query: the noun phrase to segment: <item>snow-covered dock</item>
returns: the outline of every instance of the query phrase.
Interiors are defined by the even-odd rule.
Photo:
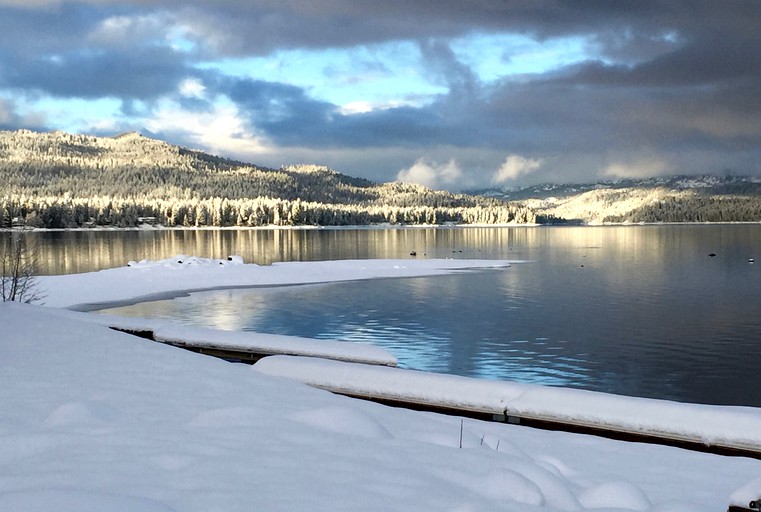
[[[348,396],[366,399],[390,405],[529,426],[543,429],[592,434],[622,440],[660,444],[719,454],[761,458],[761,411],[754,408],[687,404],[661,400],[619,396],[581,390],[477,379],[394,368],[386,368],[316,359],[277,356],[263,359],[254,365],[254,369],[267,375],[291,378],[321,389]]]
[[[195,352],[240,362],[253,363],[266,356],[279,355],[304,356],[372,365],[396,366],[397,362],[395,357],[379,347],[329,340],[319,340],[280,335],[238,331],[226,331],[206,328],[181,326],[172,324],[158,325],[149,323],[141,324],[139,320],[128,322],[123,319],[109,323],[113,329],[141,336],[159,342]]]

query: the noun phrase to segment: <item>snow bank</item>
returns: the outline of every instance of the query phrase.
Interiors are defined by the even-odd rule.
[[[708,455],[657,446],[622,443],[586,436],[532,430],[519,427],[396,409],[334,395],[287,379],[269,376],[238,365],[116,332],[78,312],[8,303],[0,305],[0,505],[2,512],[58,511],[71,512],[144,510],[149,512],[268,511],[308,510],[318,512],[367,511],[530,511],[639,510],[666,512],[725,510],[733,490],[761,474],[761,461]]]
[[[658,446],[637,444],[391,408],[338,396],[294,381],[113,331],[108,325],[173,333],[165,321],[122,319],[28,305],[0,304],[0,508],[4,512],[55,510],[63,512],[140,510],[157,511],[340,511],[498,510],[509,511],[644,510],[648,512],[723,511],[732,500],[743,506],[760,490],[761,461],[717,456]],[[213,288],[279,285],[440,274],[478,268],[508,267],[507,261],[406,260],[282,263],[266,267],[244,264],[241,258],[215,260],[181,256],[157,262],[133,262],[127,267],[80,275],[39,277],[48,306],[67,307],[128,301]],[[757,410],[696,408],[671,403],[659,404],[583,392],[504,383],[497,390],[487,381],[376,368],[384,373],[361,375],[368,390],[404,388],[404,392],[470,407],[502,407],[523,414],[546,412],[600,422],[624,422],[635,428],[679,427],[712,442],[720,438],[719,423],[726,437],[758,444]],[[325,361],[317,362],[322,379],[358,385],[351,365]],[[181,333],[191,341],[223,336],[215,332]],[[257,368],[275,367],[287,359],[276,356]]]
[[[737,490],[731,495],[729,504],[735,506],[743,508],[748,508],[751,501],[761,502],[761,477],[753,480]]]
[[[45,296],[44,304],[53,307],[76,307],[139,300],[208,289],[318,283],[370,279],[437,275],[479,268],[506,268],[511,262],[500,260],[418,259],[414,260],[359,260],[275,263],[269,266],[245,264],[240,256],[232,256],[227,259],[209,259],[179,255],[173,258],[157,261],[129,262],[128,266],[82,274],[38,277],[40,290]]]
[[[382,368],[356,364],[283,356],[262,359],[253,368],[264,374],[292,378],[316,387],[351,395],[390,399],[530,419],[565,423],[573,425],[701,443],[707,445],[749,450],[761,453],[761,410],[755,408],[715,406],[678,403],[669,401],[619,396],[595,392],[498,381],[492,381],[394,368]]]

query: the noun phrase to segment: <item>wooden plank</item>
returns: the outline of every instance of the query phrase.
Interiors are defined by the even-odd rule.
[[[182,341],[167,341],[156,337],[154,331],[147,329],[129,329],[117,327],[109,327],[114,330],[193,352],[220,358],[229,361],[253,364],[265,357],[275,355],[304,356],[340,361],[383,366],[393,366],[390,362],[353,356],[346,354],[332,354],[325,352],[313,355],[309,352],[303,352],[286,347],[282,349],[265,349],[261,347],[251,347],[241,348],[209,343],[186,343]]]
[[[688,437],[666,434],[647,433],[627,430],[613,426],[595,425],[579,421],[563,420],[546,416],[534,416],[491,408],[463,407],[399,396],[366,395],[351,389],[342,389],[331,385],[311,383],[310,385],[344,396],[367,400],[386,405],[409,409],[511,424],[552,431],[560,431],[598,436],[623,441],[665,445],[696,451],[721,455],[747,457],[761,460],[761,446],[710,444]],[[304,355],[287,351],[237,350],[219,346],[194,344],[188,345],[172,342],[161,342],[166,344],[187,350],[228,360],[252,364],[267,356],[278,355]],[[156,341],[151,330],[130,330],[111,327],[117,330]],[[322,359],[331,359],[331,356],[321,356]],[[741,510],[760,510],[758,508]],[[335,360],[341,361],[339,356]]]
[[[738,447],[713,444],[706,444],[695,440],[633,432],[583,424],[513,415],[506,412],[502,413],[491,411],[450,407],[445,405],[378,396],[362,395],[334,389],[324,386],[314,386],[340,395],[370,401],[388,406],[482,420],[498,422],[550,431],[558,431],[596,436],[614,440],[668,446],[717,455],[754,458],[761,460],[761,447]]]
[[[755,500],[750,502],[748,508],[733,505],[728,508],[727,512],[759,512],[761,509],[761,497],[759,500]]]
[[[529,389],[516,383],[506,383],[409,370],[324,361],[307,358],[276,357],[262,361],[256,366],[262,373],[300,380],[306,384],[338,394],[404,408],[495,421],[541,429],[585,434],[625,441],[665,445],[714,454],[749,457],[761,460],[761,443],[756,443],[753,437],[725,435],[715,415],[708,415],[704,406],[695,406],[694,410],[703,410],[704,414],[685,415],[685,421],[701,417],[707,420],[708,435],[703,435],[704,429],[698,424],[690,424],[690,428],[683,430],[673,417],[663,425],[655,421],[644,426],[628,415],[626,404],[650,405],[649,414],[667,413],[670,407],[679,407],[680,415],[690,412],[689,404],[668,404],[657,401],[606,395],[567,390],[566,396],[576,400],[574,407],[561,408],[563,412],[555,411],[552,404],[560,400],[565,390],[558,389],[548,395],[539,387]],[[619,411],[619,416],[601,413],[602,417],[589,419],[590,411],[595,411],[600,402]],[[753,416],[751,421],[746,422],[746,429],[761,424],[761,417]],[[726,420],[731,422],[732,414],[727,414]],[[532,397],[539,402],[531,405]]]

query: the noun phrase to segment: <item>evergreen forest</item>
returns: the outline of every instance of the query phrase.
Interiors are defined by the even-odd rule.
[[[134,227],[144,224],[193,227],[218,226],[314,225],[319,226],[389,224],[483,224],[536,223],[536,214],[528,207],[501,199],[431,190],[418,185],[398,183],[378,183],[348,176],[322,166],[304,165],[270,169],[194,151],[134,133],[127,133],[114,137],[98,137],[57,132],[45,133],[20,130],[0,134],[0,227],[78,228],[83,227]]]

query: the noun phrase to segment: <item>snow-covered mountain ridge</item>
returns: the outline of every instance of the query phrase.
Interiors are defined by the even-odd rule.
[[[582,184],[545,184],[517,189],[490,189],[469,191],[471,193],[513,201],[518,201],[535,210],[540,217],[587,223],[622,222],[728,222],[735,221],[754,222],[761,221],[761,179],[741,176],[689,175],[634,179],[625,179]]]
[[[211,155],[133,133],[122,134],[114,137],[99,137],[58,132],[41,133],[20,130],[0,132],[0,228],[15,225],[52,228],[95,226],[133,227],[146,217],[167,226],[346,225],[380,223],[439,224],[444,222],[465,223],[534,223],[536,218],[529,209],[498,199],[431,190],[418,185],[399,183],[375,183],[365,179],[352,177],[319,165],[295,165],[272,169]]]
[[[320,165],[293,165],[274,170],[181,147],[132,132],[108,138],[57,132],[42,133],[20,130],[0,132],[0,228],[15,225],[55,228],[91,226],[137,226],[145,218],[167,226],[336,225],[385,223],[420,224],[486,224],[564,222],[588,223],[627,222],[761,222],[761,179],[736,176],[690,175],[606,181],[582,184],[544,184],[516,190],[500,189],[475,190],[461,195],[404,183],[378,183],[352,177]]]

